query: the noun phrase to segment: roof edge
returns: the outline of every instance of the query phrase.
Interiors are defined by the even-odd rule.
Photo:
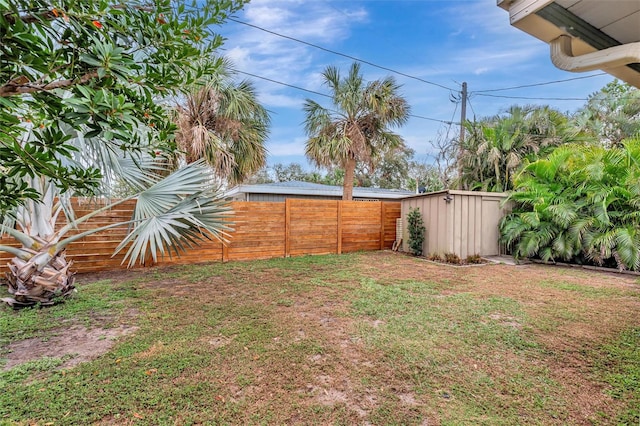
[[[332,188],[329,186],[326,188],[304,188],[280,186],[266,186],[258,184],[259,185],[239,185],[225,192],[222,196],[229,197],[241,193],[269,194],[286,195],[305,195],[328,196],[342,196],[342,188]],[[370,198],[393,199],[400,200],[411,194],[409,191],[395,190],[388,190],[376,188],[367,188],[364,191],[357,187],[353,187],[353,197],[372,199]]]
[[[506,198],[509,194],[505,192],[496,192],[476,191],[462,190],[447,189],[443,190],[425,193],[415,194],[406,197],[403,199],[418,198],[418,197],[433,196],[443,194],[455,195],[478,196],[497,197]]]

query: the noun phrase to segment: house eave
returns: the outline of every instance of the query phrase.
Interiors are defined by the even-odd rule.
[[[511,25],[549,44],[551,56],[554,42],[562,36],[571,36],[569,50],[573,52],[575,59],[570,59],[568,66],[560,68],[573,72],[583,72],[593,69],[600,69],[640,89],[640,63],[636,62],[635,56],[628,54],[636,52],[632,45],[640,41],[640,37],[628,31],[621,33],[620,38],[613,33],[609,35],[602,30],[602,23],[596,24],[598,19],[594,19],[594,7],[603,8],[602,4],[574,9],[575,5],[582,0],[577,0],[574,5],[563,7],[560,0],[497,0],[497,6],[509,12],[509,17]],[[625,16],[628,20],[632,16],[640,16],[640,1],[635,9],[631,8],[631,15]],[[617,7],[600,10],[605,14],[616,13]],[[595,62],[596,66],[579,66],[584,62]],[[630,48],[620,48],[626,45]]]

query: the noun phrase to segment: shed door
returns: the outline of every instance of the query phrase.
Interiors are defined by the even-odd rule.
[[[501,199],[495,198],[482,197],[482,232],[481,255],[484,256],[500,255],[499,240],[499,223],[502,216],[502,210],[500,206]]]

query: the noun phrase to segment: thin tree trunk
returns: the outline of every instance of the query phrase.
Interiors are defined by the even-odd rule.
[[[351,201],[352,199],[354,180],[355,169],[356,163],[355,159],[350,158],[346,163],[345,168],[345,173],[343,187],[343,200]]]

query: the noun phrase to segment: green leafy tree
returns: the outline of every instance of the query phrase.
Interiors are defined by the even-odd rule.
[[[197,162],[161,180],[163,157],[176,149],[172,136],[175,129],[162,99],[207,74],[215,74],[217,62],[209,59],[222,40],[209,29],[239,7],[243,2],[173,3],[167,0],[153,3],[94,1],[54,4],[44,1],[1,1],[0,30],[2,57],[0,64],[0,162],[2,180],[0,187],[0,209],[5,213],[0,232],[16,239],[22,247],[0,245],[0,250],[16,255],[10,266],[8,302],[16,304],[49,303],[73,290],[73,272],[64,255],[65,248],[74,241],[117,224],[70,235],[73,229],[93,216],[75,217],[69,201],[71,196],[90,191],[94,194],[112,193],[115,180],[125,188],[122,192],[137,197],[136,211],[129,223],[131,231],[118,250],[130,244],[127,254],[130,264],[171,251],[177,252],[204,237],[224,237],[226,208],[216,197],[209,170]],[[56,228],[57,219],[62,214],[68,224]]]
[[[69,128],[89,138],[98,138],[115,150],[171,150],[175,147],[171,137],[174,127],[159,100],[176,93],[182,87],[214,72],[216,65],[211,59],[223,39],[212,32],[213,26],[222,22],[226,16],[242,7],[244,0],[213,0],[188,2],[165,0],[154,2],[97,0],[52,2],[48,0],[0,0],[0,208],[0,214],[20,204],[27,198],[35,200],[44,196],[23,177],[45,176],[63,191],[74,190],[94,191],[100,184],[100,169],[89,164],[80,165],[67,161],[74,146],[68,142],[73,136]]]
[[[354,182],[354,176],[357,163],[362,162],[371,164],[380,150],[403,146],[402,138],[389,130],[389,126],[399,126],[405,123],[409,114],[409,106],[404,98],[398,94],[400,88],[393,78],[389,77],[368,83],[364,82],[358,63],[353,63],[344,79],[336,67],[327,67],[323,73],[324,82],[330,88],[333,104],[332,108],[326,108],[314,101],[307,99],[304,106],[306,116],[305,130],[309,138],[305,148],[307,157],[320,167],[339,167],[344,170],[343,199],[351,201]]]
[[[246,180],[246,184],[262,184],[273,183],[275,182],[271,175],[268,167],[264,165],[261,169],[256,172]]]
[[[579,126],[607,147],[619,147],[624,139],[640,136],[640,90],[624,83],[614,80],[599,91],[589,96],[587,103],[576,115],[575,120]]]
[[[329,168],[328,172],[326,173],[318,183],[327,184],[325,185],[344,186],[345,173],[344,169],[340,168]]]
[[[361,163],[356,167],[355,176],[355,180],[358,186],[394,189],[400,189],[404,187],[409,177],[409,170],[412,159],[415,154],[414,150],[408,147],[403,145],[396,147],[383,147],[371,164]]]
[[[407,173],[408,177],[403,185],[402,189],[414,191],[432,192],[446,189],[445,183],[442,175],[439,169],[434,165],[419,161],[412,160],[409,164],[409,167]]]
[[[275,177],[275,182],[305,181],[314,181],[310,179],[310,174],[303,170],[302,166],[297,163],[291,163],[287,165],[280,163],[275,163],[271,168]]]
[[[213,76],[209,76],[204,84],[194,86],[188,94],[185,101],[176,107],[176,119],[178,130],[176,137],[178,146],[185,154],[186,162],[190,163],[202,158],[211,166],[217,176],[232,185],[242,183],[265,165],[267,152],[265,145],[268,134],[270,120],[268,112],[258,101],[256,92],[252,84],[247,79],[237,83],[233,81],[233,74],[227,61],[221,60],[220,65]]]

